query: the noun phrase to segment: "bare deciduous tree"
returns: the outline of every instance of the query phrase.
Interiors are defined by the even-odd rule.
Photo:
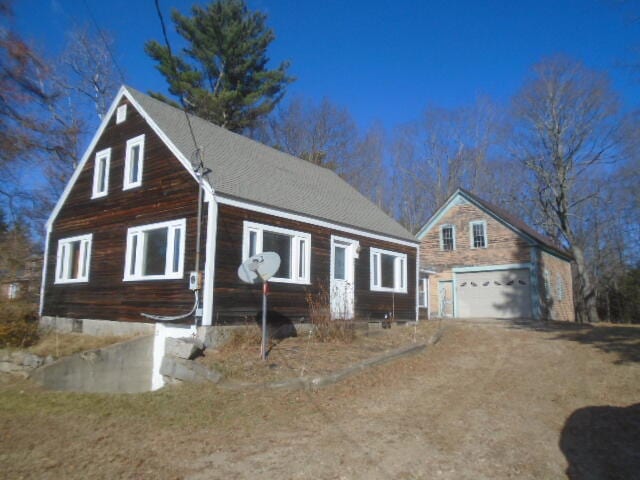
[[[555,57],[543,61],[534,67],[533,76],[513,101],[513,115],[514,127],[511,139],[511,154],[526,169],[532,190],[535,194],[544,230],[570,249],[575,259],[577,272],[577,312],[580,321],[598,322],[595,287],[585,254],[585,249],[595,231],[593,211],[602,207],[604,181],[622,152],[621,126],[622,122],[619,112],[618,99],[611,89],[606,76],[587,68],[581,63],[562,57]]]

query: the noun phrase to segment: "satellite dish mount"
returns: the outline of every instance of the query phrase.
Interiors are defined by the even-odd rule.
[[[238,269],[238,276],[244,283],[255,284],[262,282],[262,290],[263,294],[262,305],[262,331],[261,354],[262,360],[266,360],[267,319],[267,308],[268,280],[276,273],[280,266],[281,261],[279,255],[274,252],[264,252],[250,257],[242,263]]]

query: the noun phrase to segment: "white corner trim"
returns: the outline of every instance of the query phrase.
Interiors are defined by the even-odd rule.
[[[259,205],[245,201],[231,198],[217,194],[216,198],[219,204],[232,206],[260,213],[263,213],[299,222],[331,229],[355,235],[384,241],[410,247],[417,249],[419,245],[418,241],[412,242],[398,239],[380,234],[375,234],[355,228],[345,226],[328,221],[318,219],[304,215],[285,211],[280,209]]]
[[[218,206],[213,196],[209,193],[205,193],[205,201],[208,205],[206,242],[205,251],[205,266],[203,288],[203,309],[202,326],[209,326],[213,324],[214,301],[215,273],[215,265],[217,241],[217,230]]]
[[[46,228],[44,255],[40,293],[39,306],[39,314],[41,317],[43,313],[44,303],[44,298],[45,286],[47,275],[47,267],[49,252],[49,246],[51,230],[49,225]]]

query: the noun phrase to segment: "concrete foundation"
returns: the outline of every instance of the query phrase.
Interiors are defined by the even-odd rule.
[[[112,321],[108,320],[86,319],[75,319],[64,317],[41,316],[39,323],[42,329],[57,331],[61,333],[82,333],[95,336],[119,336],[150,335],[154,334],[155,328],[154,323]]]
[[[150,391],[152,387],[152,376],[154,336],[147,336],[137,338],[103,348],[84,352],[60,359],[49,365],[43,366],[33,371],[31,378],[48,389],[84,392],[125,393],[136,393]]]

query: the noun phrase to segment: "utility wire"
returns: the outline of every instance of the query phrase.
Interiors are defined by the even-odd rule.
[[[175,81],[177,86],[180,100],[182,107],[194,145],[198,162],[198,167],[202,173],[204,167],[201,150],[197,142],[191,123],[189,115],[187,112],[186,104],[183,92],[180,83],[179,76],[169,40],[163,15],[159,4],[159,0],[154,0],[155,5],[158,17],[161,25],[164,41],[168,51],[172,71],[175,77]]]
[[[100,27],[87,2],[87,0],[83,0],[83,3],[88,13],[90,18],[96,29],[111,59],[119,75],[122,84],[126,84],[125,78],[123,72],[118,63],[112,51],[110,46],[105,37],[101,28]]]

